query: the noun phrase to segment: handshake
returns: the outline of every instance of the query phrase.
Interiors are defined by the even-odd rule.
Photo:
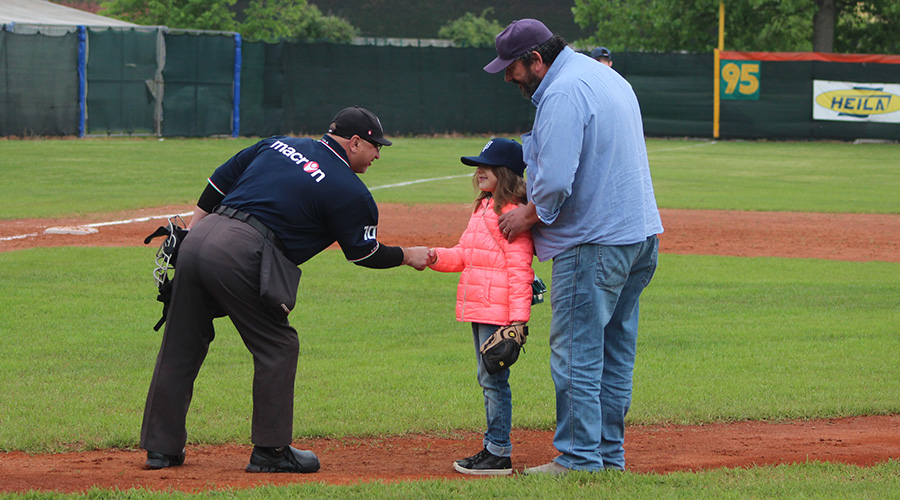
[[[424,270],[428,265],[433,264],[436,260],[436,254],[434,249],[422,246],[416,247],[402,247],[403,253],[403,264],[408,265],[419,271]]]

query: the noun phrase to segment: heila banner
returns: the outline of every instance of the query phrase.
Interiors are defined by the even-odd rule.
[[[836,81],[814,80],[813,101],[813,120],[831,120],[844,121],[900,123],[900,84],[840,82]]]

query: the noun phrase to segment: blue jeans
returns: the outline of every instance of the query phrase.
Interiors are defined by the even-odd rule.
[[[579,245],[553,258],[551,290],[552,315],[550,336],[551,370],[556,390],[557,427],[553,444],[561,454],[554,460],[567,468],[578,470],[624,469],[624,420],[631,403],[633,374],[638,331],[639,297],[653,276],[658,261],[658,238],[652,235],[645,241],[625,246]]]
[[[508,382],[510,370],[506,369],[492,375],[488,373],[481,359],[480,346],[497,330],[498,325],[472,323],[473,337],[475,345],[478,381],[483,390],[487,427],[484,435],[483,444],[486,449],[494,455],[504,457],[511,457],[512,445],[510,439],[512,406],[511,397],[511,390]]]

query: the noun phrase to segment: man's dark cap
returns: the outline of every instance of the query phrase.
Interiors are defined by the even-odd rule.
[[[553,37],[553,33],[540,21],[533,19],[523,19],[514,21],[495,37],[495,45],[498,56],[483,68],[487,73],[497,73],[504,70],[519,57],[535,47],[548,41]]]
[[[611,52],[605,47],[597,47],[591,52],[590,57],[596,59],[599,57],[605,57],[611,59]]]
[[[386,146],[392,145],[392,142],[384,137],[383,128],[379,119],[375,114],[365,109],[358,106],[343,108],[333,119],[329,127],[328,133],[347,138],[357,135],[369,141]]]
[[[466,165],[471,166],[478,166],[482,165],[495,166],[503,166],[514,172],[518,177],[523,177],[526,166],[523,160],[523,153],[522,146],[514,140],[502,138],[494,138],[487,143],[479,156],[467,156],[461,157],[461,162]]]

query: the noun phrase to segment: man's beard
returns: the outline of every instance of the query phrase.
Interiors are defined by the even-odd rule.
[[[530,101],[533,95],[541,83],[541,80],[530,68],[526,70],[526,75],[524,81],[516,80],[511,80],[519,86],[522,94],[525,99]]]

